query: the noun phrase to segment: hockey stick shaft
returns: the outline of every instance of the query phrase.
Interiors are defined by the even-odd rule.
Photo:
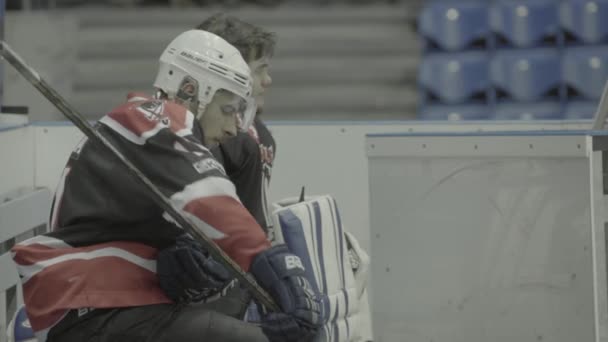
[[[608,114],[608,79],[604,87],[603,92],[594,117],[594,122],[592,128],[594,130],[603,130]]]
[[[10,47],[6,42],[0,40],[0,54],[26,79],[92,141],[106,149],[119,160],[123,166],[146,187],[151,198],[164,210],[187,232],[197,239],[204,247],[217,261],[222,263],[239,281],[247,287],[258,301],[272,311],[279,311],[278,307],[271,297],[247,274],[207,236],[195,228],[194,224],[171,205],[168,198],[133,164],[115,147],[102,135],[92,127],[90,123],[44,80],[37,72],[27,65],[21,57],[15,52]]]

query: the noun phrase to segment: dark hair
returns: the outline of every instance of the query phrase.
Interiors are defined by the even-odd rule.
[[[252,61],[266,56],[271,57],[274,53],[276,42],[276,35],[259,27],[240,20],[232,16],[229,16],[222,13],[217,13],[204,21],[195,28],[209,32],[219,36],[238,49],[242,56],[248,63]]]

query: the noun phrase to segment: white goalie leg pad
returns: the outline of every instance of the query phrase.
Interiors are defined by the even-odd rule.
[[[367,287],[370,268],[370,258],[367,252],[361,248],[359,243],[352,233],[345,231],[345,238],[347,242],[351,265],[357,289],[359,304],[359,312],[360,320],[359,330],[362,341],[373,341],[373,333],[371,321],[371,315]]]
[[[275,243],[285,243],[293,253],[300,257],[309,275],[315,279],[320,292],[325,293],[329,299],[328,313],[329,318],[328,322],[318,337],[317,342],[335,342],[358,341],[362,340],[360,327],[365,324],[361,322],[360,307],[360,296],[363,292],[359,286],[365,287],[367,280],[360,279],[358,284],[354,274],[348,249],[349,243],[346,236],[335,200],[329,195],[310,197],[298,203],[296,198],[283,200],[275,204],[275,210],[273,214],[275,232]],[[366,273],[369,266],[369,257],[359,248],[358,254],[365,265],[360,269]],[[355,246],[359,246],[355,239]]]
[[[358,291],[358,296],[361,297],[367,287],[369,273],[370,259],[368,254],[361,248],[359,243],[352,233],[348,232],[344,232],[345,238],[348,248],[349,257]]]

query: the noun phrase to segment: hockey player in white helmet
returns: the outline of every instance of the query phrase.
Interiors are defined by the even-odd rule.
[[[275,142],[269,130],[260,118],[260,112],[264,104],[264,94],[272,82],[269,73],[269,66],[276,42],[276,35],[258,26],[250,24],[232,16],[218,13],[205,20],[197,28],[220,36],[237,49],[250,68],[252,80],[252,94],[257,108],[253,122],[247,130],[239,131],[235,137],[228,139],[210,150],[222,165],[227,175],[234,184],[240,201],[256,220],[260,226],[268,232],[272,221],[268,219],[267,193],[276,146]],[[195,296],[199,291],[197,284],[180,276],[181,268],[173,267],[174,262],[165,262],[166,257],[171,261],[173,251],[186,255],[190,253],[183,249],[176,250],[171,247],[160,255],[158,260],[161,267],[157,272],[164,275],[161,287],[174,298]],[[221,312],[240,318],[244,316],[250,296],[246,290],[234,287],[222,299]],[[164,265],[171,266],[164,270]],[[191,258],[196,259],[195,254]]]
[[[222,298],[211,301],[227,291],[229,274],[187,235],[147,196],[143,186],[107,152],[85,138],[71,155],[58,186],[51,213],[51,232],[19,243],[12,250],[22,281],[27,315],[39,341],[177,341],[310,341],[324,321],[323,302],[299,260],[285,245],[271,246],[262,229],[239,201],[234,187],[208,149],[249,126],[256,106],[251,99],[251,80],[249,68],[236,49],[218,36],[201,30],[183,32],[170,43],[161,56],[159,71],[154,83],[158,93],[153,97],[131,94],[128,102],[115,108],[100,120],[95,128],[102,134],[148,177],[169,199],[174,207],[190,218],[199,230],[208,236],[244,270],[250,273],[281,307],[282,312],[265,314],[260,326],[246,323],[224,312]],[[199,287],[187,292],[160,286],[171,275],[162,270],[177,268],[184,284],[191,282]],[[205,304],[191,304],[202,300]]]

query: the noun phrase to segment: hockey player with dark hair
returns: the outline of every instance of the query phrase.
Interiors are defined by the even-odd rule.
[[[212,150],[217,159],[222,163],[229,177],[235,185],[237,193],[243,204],[267,233],[271,234],[272,219],[269,218],[267,192],[271,176],[274,159],[276,152],[276,143],[270,131],[261,119],[265,104],[265,93],[272,83],[270,75],[270,65],[276,44],[276,35],[260,27],[243,21],[235,17],[219,13],[204,20],[197,28],[216,34],[238,49],[250,68],[252,79],[252,93],[256,106],[256,111],[253,123],[246,132],[239,132],[235,138],[228,139]]]
[[[148,177],[169,199],[172,205],[195,224],[195,228],[209,237],[245,271],[250,273],[281,307],[281,312],[263,314],[260,326],[249,324],[204,304],[189,304],[192,299],[209,299],[223,291],[230,275],[174,223],[172,219],[149,198],[143,186],[105,150],[84,139],[71,154],[56,193],[51,214],[51,232],[19,243],[12,250],[21,277],[27,314],[38,339],[44,341],[309,341],[325,321],[322,298],[307,278],[302,262],[283,245],[271,246],[260,226],[242,205],[221,164],[216,161],[208,149],[250,126],[255,109],[251,96],[251,79],[249,67],[235,47],[216,35],[200,30],[191,30],[181,34],[171,42],[160,57],[160,66],[154,85],[158,91],[154,97],[132,95],[127,103],[117,107],[99,121],[95,128],[102,134]],[[181,276],[184,283],[206,284],[206,291],[166,293],[159,285],[166,280],[156,271],[163,263],[190,261]],[[160,258],[159,251],[171,253],[170,258]],[[196,259],[189,259],[193,250],[198,252]]]

